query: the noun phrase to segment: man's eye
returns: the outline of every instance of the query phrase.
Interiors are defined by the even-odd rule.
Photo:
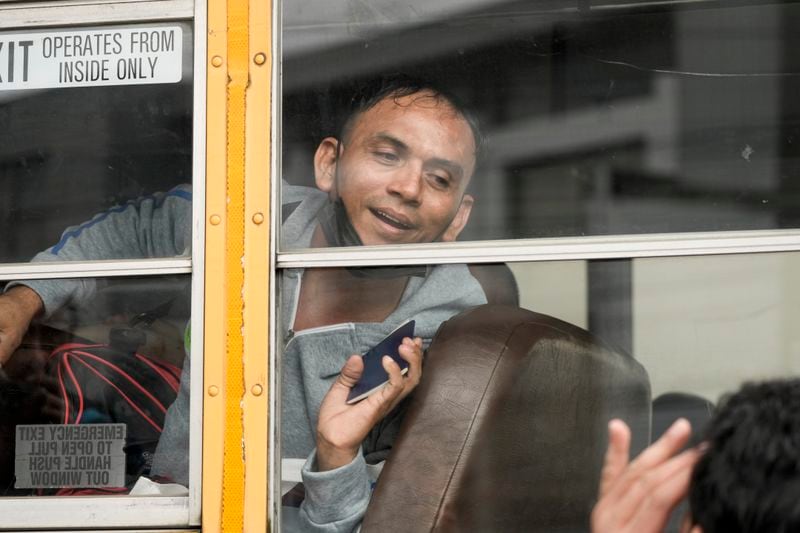
[[[450,185],[450,181],[447,177],[439,175],[433,174],[431,178],[437,188],[443,189],[447,189]]]
[[[375,152],[375,156],[379,159],[385,162],[396,162],[400,159],[395,153],[389,152]]]

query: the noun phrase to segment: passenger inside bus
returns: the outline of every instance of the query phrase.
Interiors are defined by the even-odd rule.
[[[463,264],[431,267],[299,270],[286,272],[281,281],[284,294],[296,294],[296,300],[283,303],[281,334],[285,334],[282,411],[284,457],[306,460],[301,472],[306,494],[297,514],[285,513],[286,525],[291,528],[349,531],[359,523],[369,501],[371,479],[366,465],[386,458],[399,422],[398,411],[386,417],[416,385],[421,374],[421,348],[430,341],[440,323],[461,310],[487,302],[482,287]],[[282,238],[285,248],[454,241],[468,221],[473,199],[466,191],[483,143],[472,115],[453,98],[434,86],[401,77],[382,81],[375,91],[354,97],[354,107],[339,136],[323,138],[314,157],[315,179],[319,190],[285,185],[283,196],[284,221]],[[191,242],[191,193],[189,187],[180,187],[110,210],[77,227],[67,229],[59,243],[34,257],[34,261],[84,260],[187,255]],[[91,281],[52,281],[12,282],[0,298],[0,364],[6,364],[34,318],[46,318],[67,302],[88,302],[96,292]],[[347,355],[363,353],[408,318],[416,319],[416,340],[406,342],[401,354],[411,365],[405,377],[394,362],[384,365],[392,380],[382,392],[352,406],[344,403],[345,392],[361,372],[361,359]],[[189,365],[184,363],[180,394],[169,410],[151,472],[188,486]]]
[[[690,511],[683,519],[681,530],[692,533],[791,531],[800,530],[800,418],[800,380],[795,378],[746,384],[738,391],[723,400],[710,422],[700,445],[684,449],[690,437],[691,426],[685,419],[680,419],[657,441],[629,464],[630,431],[621,420],[613,420],[609,425],[609,442],[599,493],[599,500],[592,514],[593,533],[620,532],[659,532],[664,530],[674,509],[688,496]]]

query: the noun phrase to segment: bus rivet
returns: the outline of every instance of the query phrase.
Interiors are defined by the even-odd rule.
[[[253,386],[251,390],[253,395],[256,396],[261,396],[263,392],[263,387],[259,384],[257,384]]]
[[[208,392],[209,396],[214,397],[216,397],[219,393],[219,388],[213,385],[208,388]]]
[[[210,218],[210,223],[215,226],[220,224],[221,222],[221,217],[218,215],[212,215]]]
[[[259,53],[254,56],[254,60],[255,64],[260,66],[266,63],[266,55],[263,53]]]
[[[211,61],[211,63],[214,67],[218,67],[222,66],[223,62],[223,58],[220,56],[214,56]]]
[[[260,213],[255,213],[252,218],[254,224],[259,225],[261,225],[264,221],[264,216],[263,214],[259,212]]]

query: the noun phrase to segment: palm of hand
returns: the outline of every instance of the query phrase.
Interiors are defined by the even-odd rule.
[[[320,408],[317,430],[318,467],[322,470],[329,470],[349,463],[356,455],[359,447],[373,426],[377,423],[401,401],[418,384],[421,373],[422,341],[418,338],[413,340],[406,338],[400,348],[400,354],[409,364],[409,371],[406,377],[402,377],[399,366],[390,358],[385,357],[383,364],[391,380],[382,389],[356,404],[348,405],[346,401],[350,390],[360,377],[363,370],[363,361],[359,355],[350,356],[341,373],[324,398]]]

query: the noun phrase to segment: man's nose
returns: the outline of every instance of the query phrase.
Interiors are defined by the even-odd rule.
[[[423,174],[421,166],[411,164],[407,164],[393,175],[388,187],[390,193],[401,198],[405,201],[419,203],[423,186]]]

